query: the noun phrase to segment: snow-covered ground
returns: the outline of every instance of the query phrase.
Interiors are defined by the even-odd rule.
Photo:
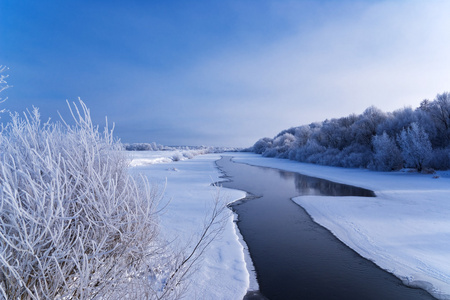
[[[267,158],[249,153],[229,153],[239,162],[282,169],[374,190],[376,198],[304,196],[298,197],[293,200],[306,209],[315,221],[327,228],[341,240],[359,253],[400,278],[406,283],[424,288],[437,297],[443,299],[450,299],[450,172],[439,172],[439,179],[432,175],[403,172],[376,172],[359,169],[349,169],[321,166],[274,158]],[[181,242],[199,231],[203,223],[203,219],[214,196],[214,188],[209,185],[219,180],[220,173],[215,166],[214,161],[220,158],[220,154],[201,155],[189,160],[174,162],[170,159],[171,153],[166,151],[158,152],[129,152],[133,157],[133,171],[145,173],[153,182],[159,182],[162,186],[167,178],[166,198],[172,199],[166,213],[162,217],[163,231],[168,236],[177,236]],[[203,262],[198,272],[193,277],[186,299],[242,299],[248,288],[257,290],[257,284],[252,280],[246,267],[243,248],[238,236],[231,214],[228,223],[220,240],[216,240],[205,254]],[[245,192],[223,189],[229,203],[244,196]]]
[[[173,162],[172,156],[176,154],[177,151],[130,151],[126,152],[133,158],[130,164],[131,167],[144,166],[163,163],[169,163]]]
[[[170,150],[168,151],[132,151],[128,152],[133,156],[133,160],[131,162],[131,167],[138,166],[155,164],[166,163],[172,163],[170,162],[185,160],[190,159],[198,155],[205,154],[200,150]]]
[[[205,217],[212,206],[216,193],[216,188],[210,185],[220,180],[221,173],[215,166],[215,161],[221,158],[219,154],[200,155],[188,160],[174,161],[170,158],[178,151],[140,151],[136,152],[128,152],[132,159],[130,171],[145,174],[152,183],[157,183],[161,188],[166,184],[165,199],[171,201],[161,217],[161,230],[168,240],[174,240],[177,244],[182,245],[201,231]],[[251,263],[248,258],[243,256],[245,252],[241,243],[242,239],[236,229],[233,214],[229,211],[228,221],[220,238],[214,241],[203,255],[203,259],[198,269],[190,279],[190,284],[185,299],[242,299],[248,289],[252,290],[257,289],[256,279],[250,277],[247,267],[251,270]],[[227,203],[237,200],[245,196],[245,192],[222,188],[220,192]]]
[[[247,153],[232,153],[236,161],[254,165],[271,167],[296,172],[337,182],[349,184],[373,190],[376,194],[376,198],[304,196],[297,197],[293,200],[306,209],[315,221],[327,228],[342,241],[361,255],[371,260],[384,269],[394,274],[409,285],[422,287],[439,299],[450,299],[450,172],[438,172],[438,176],[404,172],[376,172],[360,169],[349,169],[314,165],[281,159],[263,157],[259,155]]]

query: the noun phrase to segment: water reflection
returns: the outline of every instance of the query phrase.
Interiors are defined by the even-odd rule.
[[[369,190],[345,184],[341,184],[318,178],[312,177],[307,176],[296,173],[280,171],[280,176],[283,178],[288,178],[295,177],[295,185],[297,190],[300,195],[311,195],[334,196],[352,196],[371,197],[375,197],[374,192]]]

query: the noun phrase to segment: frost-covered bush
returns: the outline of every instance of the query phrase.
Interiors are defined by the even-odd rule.
[[[176,152],[172,155],[171,159],[174,161],[179,161],[183,159],[184,157],[182,153],[180,152]]]
[[[425,167],[427,167],[432,155],[432,147],[427,134],[417,123],[412,123],[410,128],[402,130],[402,131],[398,137],[398,142],[399,142],[403,158],[406,167],[417,168],[419,172]]]
[[[366,168],[372,159],[372,153],[369,147],[367,146],[355,143],[349,146],[344,148],[337,157],[339,161],[340,166],[348,168]]]
[[[295,138],[295,136],[290,133],[287,132],[275,138],[273,142],[273,147],[275,147],[276,148],[278,153],[279,153],[278,157],[283,158],[287,158],[289,150],[294,146]]]
[[[434,169],[437,170],[446,170],[450,169],[450,149],[435,149],[432,151],[432,155],[430,160],[428,164],[429,167]]]
[[[338,149],[334,148],[329,148],[324,152],[323,152],[319,159],[318,164],[325,165],[336,166],[340,166],[340,163],[338,159],[338,156],[340,152]]]
[[[437,132],[438,137],[436,141],[437,146],[444,148],[450,146],[450,93],[446,92],[437,95],[434,101],[428,103],[429,105],[423,109],[428,113],[428,114],[433,121]]]
[[[162,244],[158,237],[158,224],[156,208],[160,195],[156,189],[150,187],[146,180],[132,178],[127,171],[128,161],[121,150],[122,146],[113,139],[112,132],[107,129],[102,133],[92,124],[88,108],[81,102],[81,111],[75,106],[74,115],[75,125],[70,126],[64,123],[41,123],[37,108],[21,117],[17,114],[12,115],[12,121],[5,126],[0,136],[0,299],[149,299],[174,298],[178,290],[178,284],[188,264]]]
[[[312,139],[307,142],[305,146],[299,148],[297,152],[296,159],[300,161],[316,162],[320,157],[322,153],[326,151],[325,147],[318,144],[315,140]],[[310,159],[311,156],[318,156],[314,158]]]
[[[316,153],[314,154],[313,154],[307,157],[306,162],[310,163],[319,164],[321,163],[322,155],[322,153]]]
[[[364,111],[362,115],[349,127],[351,131],[353,140],[358,144],[365,145],[370,145],[373,137],[376,133],[378,126],[384,122],[387,118],[386,114],[377,108],[373,106],[371,106]]]
[[[402,157],[400,151],[397,146],[394,139],[388,136],[387,132],[383,132],[383,134],[374,136],[372,140],[374,151],[373,161],[369,166],[369,168],[380,171],[388,171],[397,170],[401,169],[402,165]]]
[[[272,139],[267,137],[266,138],[262,138],[257,141],[252,148],[252,151],[258,154],[261,154],[265,152],[267,148],[271,147],[272,145]]]
[[[269,157],[277,157],[278,153],[277,149],[275,148],[267,148],[262,154],[262,156]]]
[[[309,139],[312,133],[311,127],[307,125],[303,125],[296,128],[295,129],[295,134],[297,145],[300,147],[305,145]]]
[[[195,157],[196,156],[203,154],[202,151],[197,151],[191,150],[193,151],[187,151],[183,152],[183,156],[187,159],[191,159]]]
[[[6,80],[8,76],[8,75],[1,74],[8,68],[6,66],[0,65],[0,93],[9,88],[10,87],[7,82]],[[4,98],[0,97],[0,103],[2,103],[6,101],[7,99],[7,97]],[[0,113],[1,113],[5,112],[5,109],[0,109]]]
[[[188,159],[192,159],[196,156],[205,154],[210,153],[209,150],[210,149],[201,149],[197,150],[192,150],[176,151],[171,157],[172,161],[176,161],[175,162]]]
[[[404,129],[409,127],[412,122],[417,122],[418,118],[418,113],[410,107],[404,107],[404,108],[396,110],[391,113],[388,113],[386,119],[381,123],[377,127],[377,135],[382,135],[385,131],[390,137],[395,136]]]

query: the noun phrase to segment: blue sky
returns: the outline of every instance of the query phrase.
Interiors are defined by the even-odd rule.
[[[9,66],[9,83],[14,86],[3,93],[10,98],[2,105],[12,111],[22,111],[34,105],[40,108],[43,118],[59,119],[57,110],[67,117],[66,100],[75,101],[80,97],[90,108],[94,121],[103,126],[105,117],[116,124],[116,134],[124,142],[155,142],[168,145],[250,146],[258,139],[265,136],[272,137],[284,128],[360,112],[372,104],[387,112],[406,106],[416,107],[425,98],[433,99],[436,94],[450,90],[450,1],[272,1],[268,0],[214,1],[61,1],[1,0],[0,5],[0,64]]]

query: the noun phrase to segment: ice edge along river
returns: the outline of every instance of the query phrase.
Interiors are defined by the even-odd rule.
[[[393,172],[375,172],[359,169],[348,169],[307,164],[282,159],[268,158],[248,153],[231,153],[235,161],[285,170],[370,189],[376,193],[377,197],[372,199],[353,197],[323,197],[301,196],[293,200],[306,209],[315,221],[328,229],[343,242],[363,256],[400,278],[407,284],[422,287],[439,299],[450,299],[450,207],[450,177],[447,171],[439,173],[439,178],[415,173]],[[150,179],[162,181],[167,178],[166,196],[173,199],[166,215],[161,218],[164,230],[168,235],[175,234],[182,235],[178,228],[183,228],[185,233],[195,231],[198,225],[194,220],[202,219],[201,213],[205,211],[206,203],[212,199],[210,183],[220,181],[221,174],[214,164],[220,154],[200,156],[188,161],[152,165],[136,164],[135,171],[144,172]],[[203,265],[192,279],[193,283],[186,299],[241,299],[248,288],[257,289],[256,282],[250,281],[249,273],[253,268],[246,269],[246,262],[243,254],[244,248],[238,241],[243,238],[236,233],[237,229],[231,216],[230,223],[221,239],[213,243],[205,256]],[[229,202],[245,197],[244,191],[226,190]],[[139,152],[137,159],[141,156],[159,155],[151,152],[144,153]]]

